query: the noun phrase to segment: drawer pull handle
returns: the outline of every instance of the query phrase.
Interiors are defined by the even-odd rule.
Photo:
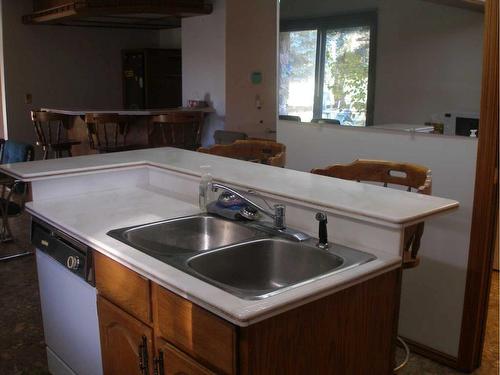
[[[154,375],[165,375],[164,368],[163,352],[164,351],[160,350],[157,358],[154,359]]]
[[[139,369],[143,375],[147,375],[149,374],[148,365],[148,357],[147,342],[147,338],[146,336],[142,336],[142,340],[138,347],[139,351]]]

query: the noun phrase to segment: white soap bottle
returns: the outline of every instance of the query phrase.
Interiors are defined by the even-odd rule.
[[[201,171],[202,169],[202,174],[199,186],[199,207],[202,213],[207,212],[207,206],[211,200],[211,185],[213,178],[211,172],[211,167],[207,165],[203,165],[205,166],[200,166]]]

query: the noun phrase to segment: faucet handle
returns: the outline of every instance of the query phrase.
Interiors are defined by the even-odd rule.
[[[286,227],[286,221],[285,217],[286,211],[286,206],[282,204],[276,204],[272,207],[274,207],[274,226],[278,229],[285,229]]]

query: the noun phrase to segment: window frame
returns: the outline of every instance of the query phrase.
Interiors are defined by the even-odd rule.
[[[372,126],[374,123],[374,111],[375,95],[376,73],[377,39],[378,19],[378,14],[377,10],[373,10],[357,13],[341,14],[325,17],[301,19],[287,19],[280,21],[280,28],[279,32],[291,32],[298,31],[317,30],[316,60],[313,117],[318,118],[322,117],[324,78],[326,59],[326,40],[328,30],[333,30],[342,28],[359,27],[365,26],[370,28],[369,61],[366,115],[366,121],[365,126]]]

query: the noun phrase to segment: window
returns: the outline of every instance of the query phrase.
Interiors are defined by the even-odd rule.
[[[377,13],[363,13],[363,14],[299,21],[283,21],[281,27],[279,49],[279,115],[297,115],[304,121],[309,121],[314,118],[336,119],[343,125],[364,126],[373,124],[374,74]]]

